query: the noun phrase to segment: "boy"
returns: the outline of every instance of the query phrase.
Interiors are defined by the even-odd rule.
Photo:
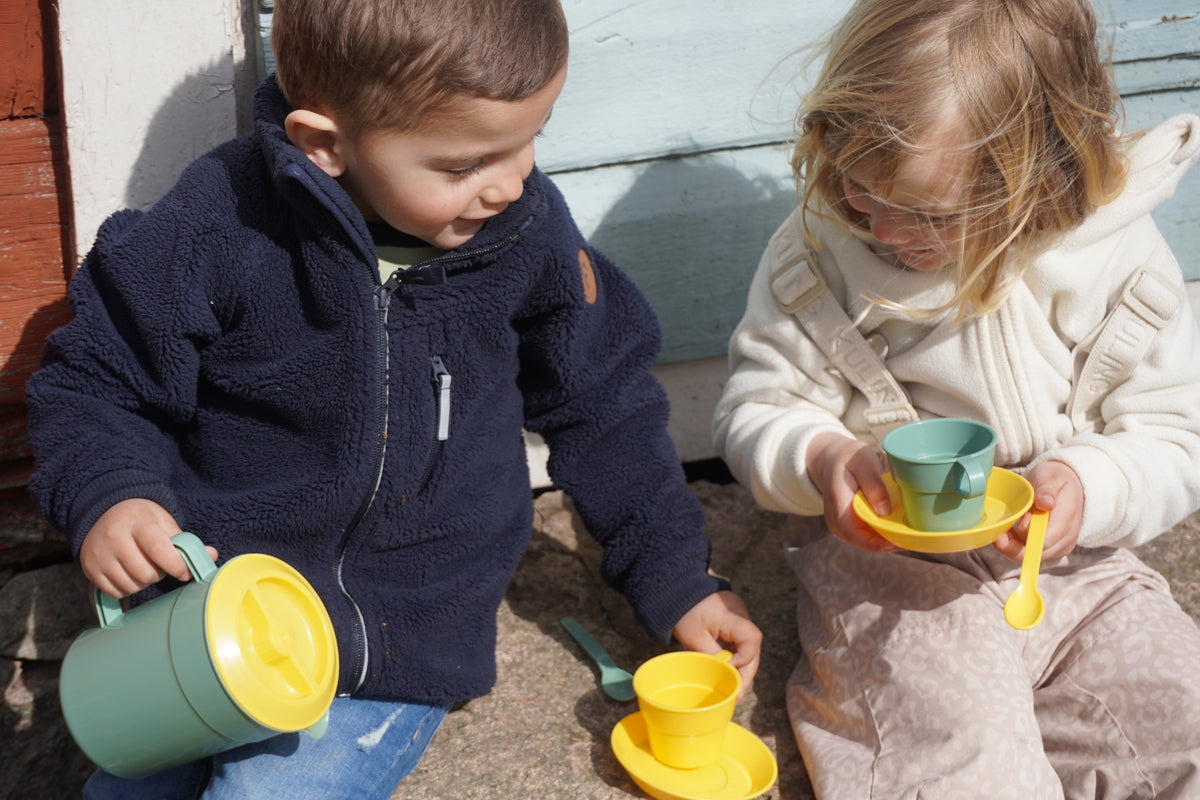
[[[71,538],[85,572],[103,591],[121,597],[187,572],[168,539],[185,526],[225,558],[248,551],[276,555],[300,570],[321,595],[337,632],[342,675],[327,734],[319,741],[289,734],[134,782],[97,772],[87,796],[204,797],[386,797],[417,761],[450,704],[487,693],[494,680],[495,610],[531,532],[531,504],[521,427],[540,432],[551,445],[550,471],[605,548],[604,575],[626,595],[651,634],[711,653],[726,644],[748,685],[757,667],[761,636],[737,598],[708,573],[702,511],[686,487],[666,430],[666,398],[648,373],[659,343],[653,311],[621,272],[583,241],[555,187],[533,165],[533,140],[545,124],[565,79],[567,32],[558,0],[276,0],[273,37],[278,69],[255,96],[255,131],[197,160],[153,210],[120,212],[107,222],[71,286],[75,320],[53,335],[28,395],[38,467],[32,486],[48,518]]]

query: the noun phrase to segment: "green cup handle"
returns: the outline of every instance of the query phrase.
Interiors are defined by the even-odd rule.
[[[197,582],[206,584],[210,583],[217,570],[215,563],[209,556],[202,542],[193,533],[181,532],[172,538],[172,543],[185,560],[190,574]],[[120,601],[97,588],[94,588],[94,602],[101,628],[109,628],[119,624],[124,614]]]
[[[988,476],[977,461],[972,458],[956,460],[954,466],[958,476],[956,480],[956,489],[963,498],[973,498],[984,494],[987,489],[987,480]]]

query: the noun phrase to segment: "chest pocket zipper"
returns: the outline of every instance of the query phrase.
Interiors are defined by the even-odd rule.
[[[439,356],[433,356],[431,360],[432,376],[437,402],[437,440],[441,442],[449,439],[451,388],[452,377]]]
[[[450,432],[451,392],[452,376],[445,366],[440,356],[433,356],[430,360],[432,372],[432,381],[436,407],[435,430],[436,434],[429,451],[421,478],[420,485],[422,489],[426,486],[443,447],[443,443],[448,440]]]

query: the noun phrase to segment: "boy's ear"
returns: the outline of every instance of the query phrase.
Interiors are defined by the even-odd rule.
[[[287,115],[284,122],[285,131],[290,141],[310,159],[314,164],[331,177],[337,178],[345,172],[346,168],[342,134],[336,123],[331,117],[309,110],[294,110]]]

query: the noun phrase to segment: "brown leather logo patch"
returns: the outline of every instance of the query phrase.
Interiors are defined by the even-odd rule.
[[[595,304],[597,297],[597,283],[591,261],[584,249],[580,249],[579,254],[582,281],[584,286],[584,296],[588,304]]]

